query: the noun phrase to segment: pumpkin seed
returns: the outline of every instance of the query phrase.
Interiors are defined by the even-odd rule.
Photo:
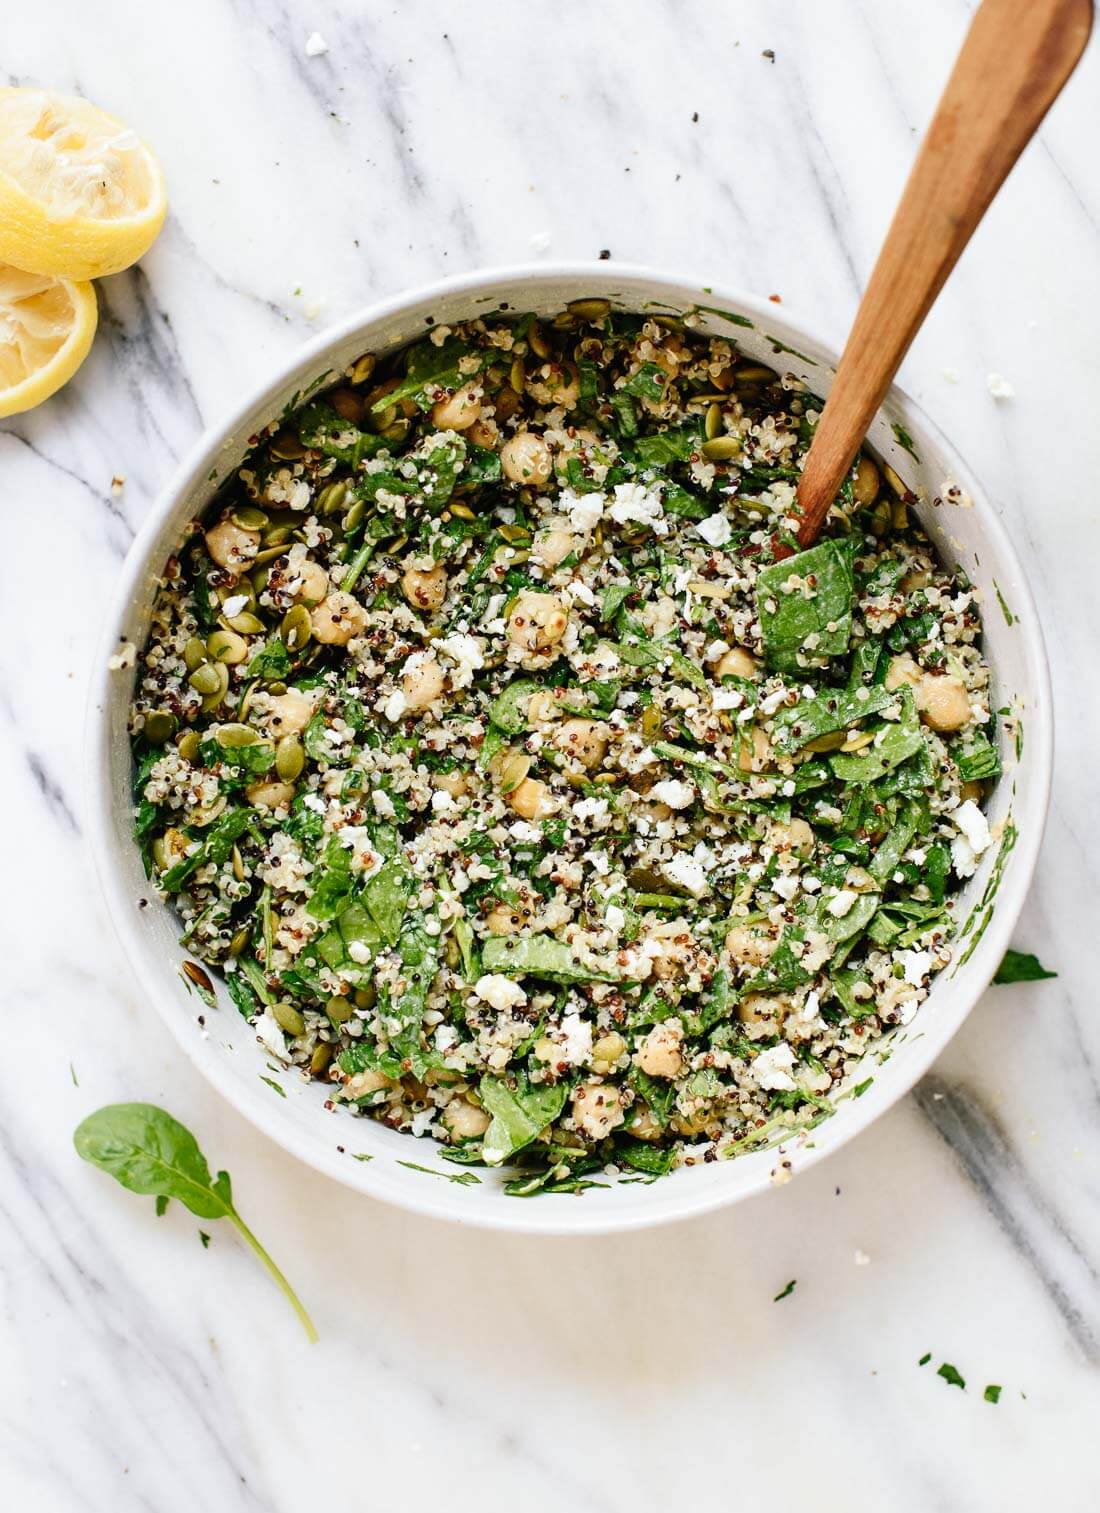
[[[907,506],[901,499],[894,503],[891,513],[891,523],[895,531],[904,531],[908,528],[909,522]]]
[[[300,459],[306,455],[307,449],[300,439],[298,435],[290,431],[284,431],[277,434],[269,444],[269,450],[271,455],[278,460],[291,461]]]
[[[342,507],[347,496],[348,487],[346,481],[341,480],[327,485],[320,491],[315,501],[315,509],[317,513],[325,516],[337,513]]]
[[[518,395],[523,395],[525,384],[525,365],[522,357],[516,357],[512,362],[509,374],[509,386]]]
[[[350,382],[355,385],[363,384],[371,377],[375,369],[377,358],[372,354],[366,354],[354,363],[348,375]]]
[[[862,731],[846,739],[839,749],[843,752],[848,753],[860,750],[872,743],[876,734],[872,731]]]
[[[200,733],[194,729],[187,729],[180,738],[177,744],[177,749],[181,757],[188,762],[193,762],[198,754],[201,743]]]
[[[716,389],[720,391],[727,392],[732,388],[733,382],[733,372],[732,368],[727,366],[719,371],[717,374],[711,373],[711,381]]]
[[[471,521],[476,519],[474,511],[467,505],[458,501],[452,501],[449,506],[449,510],[451,515],[459,519]]]
[[[643,734],[648,737],[653,737],[661,730],[663,723],[663,715],[661,709],[656,705],[650,704],[643,711],[641,719],[641,726]]]
[[[296,1039],[305,1033],[305,1021],[298,1009],[291,1004],[283,1001],[276,1001],[271,1007],[271,1012],[280,1028],[289,1036]]]
[[[188,671],[193,671],[207,661],[207,650],[205,642],[197,637],[192,637],[186,643],[183,652],[183,658]]]
[[[381,433],[394,423],[397,418],[398,412],[395,405],[387,405],[383,410],[376,413],[369,411],[365,422],[369,429],[376,433]]]
[[[251,505],[238,505],[233,507],[230,517],[235,524],[242,529],[252,531],[261,531],[269,524],[269,517],[267,513]]]
[[[276,770],[280,779],[287,782],[293,782],[301,773],[305,764],[305,756],[302,743],[297,734],[287,734],[280,739],[276,746],[275,759]]]
[[[605,319],[610,313],[611,308],[609,300],[598,298],[583,298],[569,302],[567,306],[568,311],[580,319],[591,321],[597,321]]]
[[[154,841],[152,851],[154,861],[159,871],[164,871],[187,856],[190,843],[187,838],[178,828],[168,827],[163,834]]]
[[[884,464],[883,469],[885,477],[893,492],[900,498],[904,496],[908,491],[905,484],[895,470],[889,464]]]
[[[892,512],[890,502],[882,498],[874,507],[870,516],[869,523],[872,533],[878,536],[884,536],[889,532],[892,520]]]
[[[453,969],[458,967],[462,959],[461,952],[458,942],[453,935],[449,935],[445,941],[444,950],[444,957],[446,965]]]
[[[246,717],[252,702],[253,696],[259,684],[259,679],[250,682],[242,694],[238,704],[237,712],[238,720],[243,721]]]
[[[334,995],[327,1000],[326,1007],[326,1013],[335,1028],[347,1022],[353,1015],[353,1004],[350,996]]]
[[[373,1008],[377,1000],[377,990],[373,982],[354,991],[354,999],[356,1007],[363,1009]]]
[[[609,786],[617,784],[624,780],[624,774],[615,772],[602,772],[597,774],[593,780],[594,783],[601,786]]]
[[[240,929],[233,935],[228,948],[229,955],[234,958],[240,955],[248,945],[250,937],[250,929],[246,926]]]
[[[221,686],[221,675],[225,670],[219,664],[205,663],[193,670],[188,679],[188,683],[194,690],[205,697],[213,695]]]
[[[294,531],[291,526],[284,524],[279,524],[271,527],[264,533],[262,538],[265,548],[276,546],[284,546],[290,541]]]
[[[399,442],[404,440],[408,434],[411,426],[411,420],[400,418],[382,429],[381,434],[387,440],[393,442]]]
[[[222,702],[228,690],[229,678],[228,668],[222,663],[206,664],[213,669],[218,680],[218,686],[208,695],[203,698],[201,707],[203,712],[209,713],[217,709]],[[200,673],[206,669],[199,669]]]
[[[254,568],[263,569],[263,574],[259,579],[254,571],[251,581],[257,592],[261,592],[266,587],[268,577],[267,570],[271,563],[281,556],[285,554],[285,543],[267,546],[259,551],[253,561]]]
[[[531,349],[540,359],[547,359],[551,354],[552,349],[538,323],[533,323],[528,333],[528,341]]]
[[[531,758],[524,752],[514,749],[502,752],[496,774],[502,794],[513,792],[528,776],[532,763]]]
[[[243,858],[238,845],[234,844],[231,854],[231,865],[234,877],[238,883],[245,881],[245,870]]]
[[[245,660],[248,654],[248,646],[243,637],[234,631],[221,629],[211,634],[207,641],[207,651],[216,661],[230,665],[235,665]]]
[[[260,634],[264,629],[264,623],[254,614],[247,610],[225,620],[225,625],[240,634]]]
[[[271,680],[266,685],[266,690],[270,695],[279,696],[287,692],[287,684],[281,680]]]
[[[532,539],[531,533],[526,527],[511,523],[505,523],[498,527],[498,532],[508,544],[530,543]]]
[[[749,364],[739,368],[735,371],[734,378],[735,383],[751,383],[770,382],[775,380],[777,375],[773,370],[766,366]]]
[[[342,521],[342,528],[346,534],[350,534],[356,530],[364,518],[366,504],[364,500],[360,499],[354,501]]]
[[[182,963],[182,970],[186,978],[203,992],[212,996],[214,992],[213,983],[203,968],[193,961],[185,959]]]
[[[299,604],[294,606],[284,615],[280,630],[281,638],[288,651],[294,652],[302,649],[310,639],[312,630],[310,613],[305,605]]]
[[[722,429],[722,409],[720,403],[712,403],[708,408],[705,419],[705,435],[708,441],[719,437]]]
[[[844,731],[835,731],[821,736],[808,743],[802,750],[815,753],[822,753],[837,750],[843,746],[847,738]]]
[[[733,459],[740,455],[742,448],[741,438],[731,435],[717,435],[711,439],[704,441],[700,448],[702,455],[711,461],[724,461]]]
[[[146,716],[143,728],[143,733],[147,741],[153,745],[163,745],[174,736],[178,727],[177,718],[169,712],[163,711],[155,711]]]
[[[328,1042],[319,1041],[312,1052],[310,1064],[311,1074],[317,1077],[322,1076],[327,1070],[332,1060],[334,1052],[332,1044]]]
[[[218,726],[217,741],[220,746],[229,749],[236,749],[257,744],[259,740],[257,732],[245,723],[227,722]]]

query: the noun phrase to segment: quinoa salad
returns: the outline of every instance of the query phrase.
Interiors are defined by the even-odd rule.
[[[981,803],[999,768],[977,597],[920,531],[904,481],[864,452],[852,468],[815,547],[798,550],[796,484],[821,406],[803,382],[702,331],[699,317],[623,314],[592,298],[540,318],[503,313],[427,332],[399,353],[367,354],[268,427],[164,569],[132,703],[136,837],[155,887],[178,909],[187,978],[209,997],[214,967],[273,1062],[325,1083],[329,1105],[438,1142],[453,1162],[506,1168],[508,1193],[579,1192],[606,1173],[637,1181],[774,1143],[817,1123],[854,1090],[867,1051],[914,1017],[952,952],[959,890],[993,841]]]

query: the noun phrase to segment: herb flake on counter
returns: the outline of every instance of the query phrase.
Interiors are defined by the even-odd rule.
[[[1058,974],[1048,970],[1040,963],[1036,955],[1010,949],[1006,953],[993,978],[993,982],[1000,985],[1057,978]]]
[[[792,1294],[797,1284],[796,1280],[792,1280],[773,1298],[773,1302],[777,1302]]]
[[[965,1391],[966,1384],[964,1379],[953,1365],[945,1362],[938,1368],[937,1375],[945,1380],[948,1385],[957,1387]]]

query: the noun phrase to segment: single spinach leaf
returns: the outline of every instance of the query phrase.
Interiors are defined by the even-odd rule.
[[[993,978],[994,984],[1008,984],[1043,980],[1056,978],[1058,974],[1045,969],[1034,954],[1008,949]]]
[[[499,1165],[527,1145],[548,1125],[554,1122],[562,1113],[568,1093],[568,1083],[532,1087],[522,1079],[512,1088],[504,1080],[485,1076],[479,1084],[479,1094],[483,1106],[491,1116],[491,1122],[483,1140],[482,1154],[488,1165]]]
[[[830,540],[760,570],[757,580],[757,604],[767,660],[771,666],[784,671],[797,671],[820,660],[846,654],[851,634],[854,585],[851,550],[846,545]]]
[[[248,825],[252,811],[244,807],[225,811],[205,832],[201,842],[195,850],[163,874],[160,879],[160,886],[168,893],[177,892],[191,875],[201,866],[211,863],[219,865],[227,860],[237,839]]]
[[[598,973],[581,963],[567,944],[550,935],[532,934],[490,938],[485,941],[482,952],[482,966],[487,974],[497,973],[517,977],[528,975],[564,984],[593,981],[613,982],[620,980],[616,975]]]
[[[193,1134],[169,1113],[151,1104],[133,1103],[106,1106],[89,1116],[77,1127],[73,1142],[80,1157],[108,1173],[130,1191],[164,1200],[176,1199],[201,1219],[228,1219],[259,1258],[294,1309],[312,1343],[318,1338],[314,1325],[285,1277],[241,1218],[233,1203],[229,1173],[221,1170],[214,1178]]]

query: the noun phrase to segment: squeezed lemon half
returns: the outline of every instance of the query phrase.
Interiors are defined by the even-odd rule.
[[[35,407],[59,389],[75,372],[88,353],[97,326],[97,303],[92,283],[28,272],[0,263],[0,419]]]
[[[156,159],[134,132],[87,101],[48,90],[0,87],[0,260],[18,268],[71,280],[85,280],[111,274],[128,267],[146,252],[162,226],[167,206],[163,176]]]

